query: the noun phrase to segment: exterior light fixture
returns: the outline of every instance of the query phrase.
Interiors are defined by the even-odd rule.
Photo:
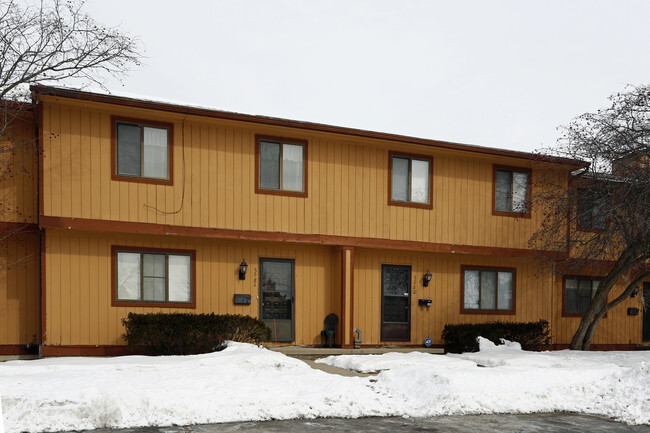
[[[248,264],[244,261],[246,260],[244,258],[239,266],[239,279],[241,280],[245,280],[245,276],[247,271]]]
[[[428,286],[432,278],[432,274],[430,273],[429,269],[427,269],[427,273],[423,275],[423,286],[426,287]]]

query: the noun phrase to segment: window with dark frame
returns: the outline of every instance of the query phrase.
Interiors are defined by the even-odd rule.
[[[117,302],[190,304],[193,299],[192,287],[193,281],[192,254],[182,254],[178,253],[116,249],[115,254],[115,297]]]
[[[514,312],[514,307],[515,274],[514,270],[496,269],[485,269],[468,267],[463,269],[463,310],[468,311],[485,311]]]
[[[588,277],[566,277],[564,280],[564,309],[563,311],[565,315],[582,315],[587,311],[598,288],[601,280]]]
[[[577,191],[577,208],[578,228],[584,230],[605,230],[607,227],[606,204],[606,198],[598,193],[598,191],[593,188],[580,187]]]
[[[116,120],[115,125],[115,172],[116,176],[160,180],[170,180],[169,159],[169,149],[170,127],[165,126]]]
[[[528,214],[530,211],[530,171],[526,170],[518,170],[502,168],[495,168],[495,211],[498,212],[522,214]]]
[[[395,204],[422,205],[427,206],[431,206],[431,181],[432,159],[428,157],[420,157],[407,155],[403,155],[390,153],[391,174],[390,203]]]
[[[305,143],[286,141],[278,141],[262,138],[258,138],[259,154],[259,160],[258,171],[259,179],[259,190],[295,193],[306,193],[305,182]]]

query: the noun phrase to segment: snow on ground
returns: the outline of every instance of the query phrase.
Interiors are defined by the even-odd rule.
[[[0,391],[5,433],[79,430],[106,427],[126,427],[176,425],[252,420],[328,417],[403,416],[423,417],[449,414],[572,411],[606,415],[633,424],[650,424],[650,352],[525,352],[515,344],[496,346],[482,342],[480,352],[446,356],[417,353],[392,353],[381,355],[348,355],[324,358],[322,363],[360,371],[381,371],[376,377],[343,377],[312,369],[301,361],[252,345],[232,343],[223,351],[210,354],[179,357],[58,358],[0,363]]]
[[[316,361],[361,372],[381,371],[377,378],[375,390],[402,402],[404,414],[412,416],[430,416],[478,413],[522,413],[564,411],[580,412],[605,415],[631,424],[650,424],[650,352],[577,352],[573,351],[537,352],[522,351],[517,342],[496,346],[488,340],[482,339],[479,352],[439,356],[420,353],[401,354],[333,356]]]

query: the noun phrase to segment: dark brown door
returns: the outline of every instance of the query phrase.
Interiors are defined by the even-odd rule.
[[[411,267],[400,265],[382,265],[382,314],[381,337],[381,341],[410,342],[410,315]]]
[[[272,341],[292,342],[294,338],[294,261],[290,260],[267,258],[260,258],[260,318],[272,331]]]
[[[643,283],[643,303],[645,308],[643,310],[643,341],[650,341],[650,283]]]

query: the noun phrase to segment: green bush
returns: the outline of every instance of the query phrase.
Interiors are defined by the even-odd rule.
[[[183,313],[165,313],[145,314],[129,313],[128,318],[121,319],[126,331],[122,337],[127,343],[129,348],[134,349],[150,355],[181,355],[205,353],[221,350],[225,347],[224,343],[228,340],[257,344],[271,339],[271,331],[263,322],[250,316],[236,315],[195,314]]]
[[[545,320],[540,320],[536,322],[491,322],[471,324],[446,324],[441,336],[445,343],[445,350],[452,353],[475,352],[479,351],[477,337],[481,336],[497,344],[501,344],[500,338],[520,343],[523,350],[540,350],[551,341],[549,323]]]

